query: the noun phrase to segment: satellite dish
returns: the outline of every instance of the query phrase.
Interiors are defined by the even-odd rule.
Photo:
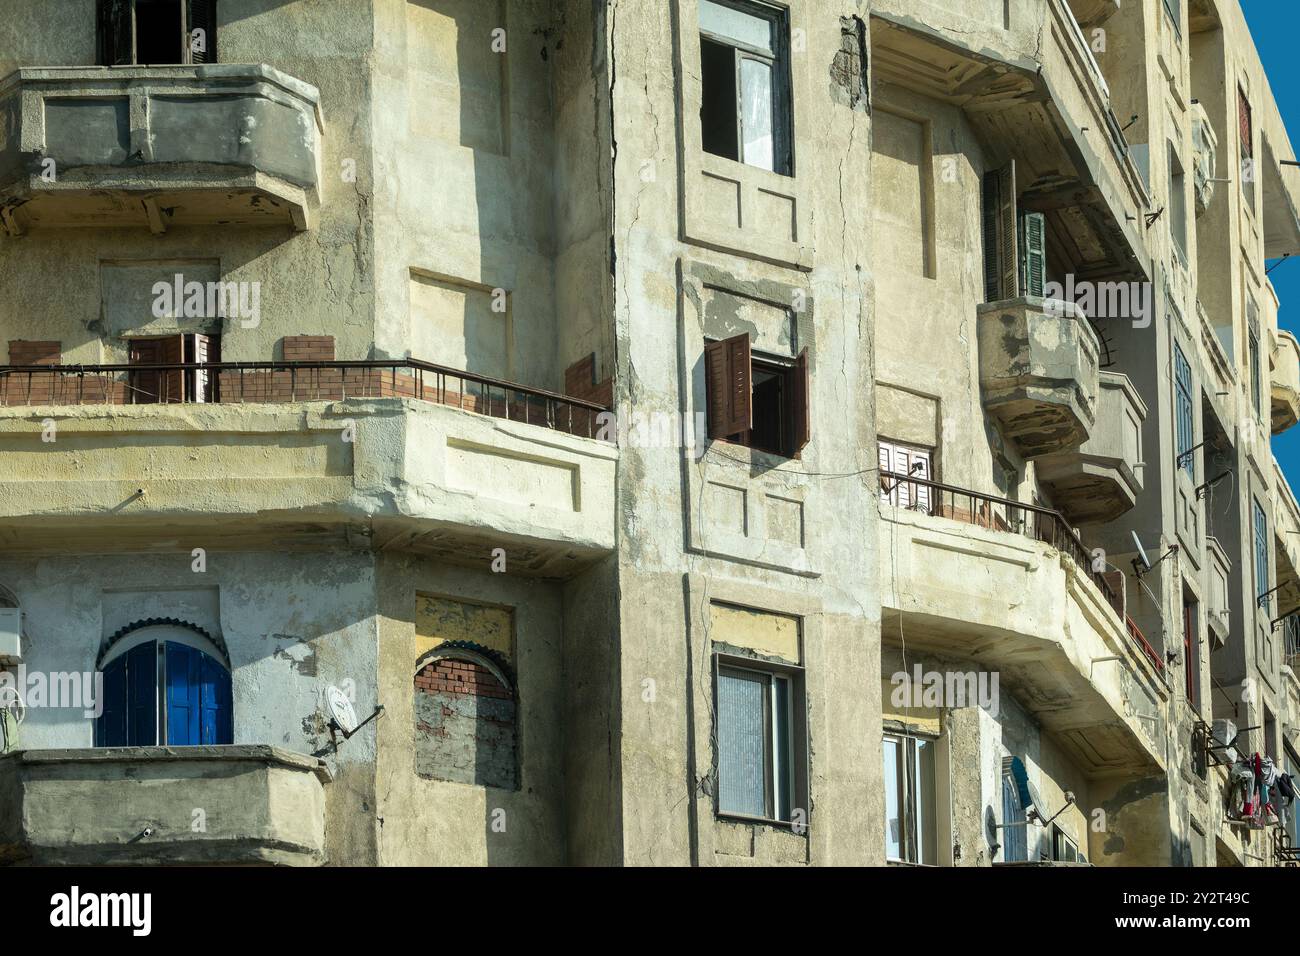
[[[1010,773],[1017,790],[1022,808],[1026,815],[1026,819],[1041,821],[1047,819],[1043,802],[1035,787],[1029,779],[1024,763],[1020,758],[1012,756],[1004,761],[1005,771]]]
[[[1153,566],[1140,540],[1136,531],[1131,531],[1132,538],[1135,545],[1135,549],[1145,570],[1151,570]]]
[[[326,704],[332,721],[345,735],[349,735],[356,729],[358,724],[356,714],[351,702],[345,693],[334,685],[329,685],[325,692]]]

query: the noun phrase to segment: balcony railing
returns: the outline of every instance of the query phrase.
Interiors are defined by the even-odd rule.
[[[18,406],[284,403],[394,397],[420,400],[587,437],[599,437],[602,422],[598,417],[609,410],[598,403],[412,359],[388,360],[296,362],[218,362],[200,363],[0,366],[0,406]]]
[[[880,471],[881,497],[909,509],[991,530],[1017,534],[1049,545],[1070,556],[1078,568],[1089,577],[1123,624],[1130,637],[1158,671],[1163,671],[1163,661],[1125,611],[1123,595],[1107,580],[1107,576],[1094,568],[1092,555],[1064,516],[1054,510],[899,473]]]

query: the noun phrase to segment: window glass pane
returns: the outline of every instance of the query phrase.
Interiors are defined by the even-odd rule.
[[[792,803],[792,731],[790,717],[790,681],[785,678],[773,678],[773,699],[772,710],[774,753],[774,764],[773,777],[775,812],[776,819],[785,821],[791,819]]]
[[[774,170],[772,68],[770,64],[750,58],[741,58],[743,163],[769,170]]]
[[[915,763],[912,812],[917,823],[917,850],[914,861],[930,865],[937,865],[935,758],[935,746],[932,740],[918,738],[913,741],[915,748]]]
[[[727,670],[719,671],[718,684],[719,807],[722,811],[761,817],[767,816],[766,786],[766,750],[764,735],[764,721],[766,682],[761,675]]]
[[[774,53],[773,31],[773,21],[711,0],[699,0],[699,24],[701,30],[769,53]]]
[[[883,741],[883,758],[886,807],[885,820],[885,845],[887,859],[902,860],[903,831],[900,810],[902,805],[901,744],[900,739],[887,737]]]
[[[1027,860],[1027,828],[1025,815],[1021,806],[1015,783],[1010,775],[1003,775],[1003,826],[1002,830],[1003,858],[1005,862],[1022,862]]]

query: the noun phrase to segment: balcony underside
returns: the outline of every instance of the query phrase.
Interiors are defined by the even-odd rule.
[[[319,865],[324,862],[325,787],[330,774],[320,760],[262,744],[207,747],[143,747],[19,751],[0,757],[0,862],[41,865],[147,865],[168,864]],[[194,808],[203,808],[203,829],[195,829]]]
[[[1162,684],[1124,630],[1114,610],[1075,565],[1047,544],[1011,534],[913,512],[893,510],[881,524],[882,548],[892,548],[895,560],[882,563],[882,639],[905,641],[908,648],[969,661],[1001,673],[1001,684],[1043,725],[1091,778],[1138,775],[1162,771],[1163,748],[1157,724]]]
[[[874,81],[889,83],[962,108],[984,142],[995,146],[991,160],[1000,163],[1015,158],[1020,207],[1047,215],[1048,229],[1072,259],[1069,270],[1079,280],[1147,277],[1145,242],[1134,224],[1149,203],[1140,175],[1080,39],[1069,28],[1059,0],[1044,4],[1042,63],[986,48],[973,49],[902,13],[872,11],[872,44]],[[1078,5],[1094,7],[1100,16],[1106,0],[1089,0]]]
[[[979,306],[978,327],[980,380],[985,410],[1000,424],[1003,434],[1014,442],[1024,457],[1031,458],[1078,448],[1088,440],[1095,422],[1098,388],[1098,342],[1088,323],[1064,303],[1058,303],[1060,314],[1052,314],[1044,300],[1027,298]]]
[[[1077,450],[1042,457],[1035,461],[1036,475],[1051,493],[1053,503],[1076,525],[1111,521],[1133,508],[1141,488],[1141,430],[1147,408],[1126,375],[1103,371],[1100,376],[1100,395],[1096,424],[1090,438]]]
[[[206,66],[21,69],[0,82],[0,228],[11,237],[45,228],[142,227],[161,234],[170,226],[263,225],[307,229],[318,201],[320,116],[318,92],[312,87],[265,65],[212,65]]]
[[[614,446],[606,442],[411,399],[390,398],[277,404],[88,406],[0,409],[0,455],[10,466],[0,480],[0,549],[10,552],[234,550],[243,549],[396,548],[485,567],[496,548],[506,548],[509,572],[564,578],[614,549]],[[56,422],[57,441],[41,442],[41,423],[47,416]]]

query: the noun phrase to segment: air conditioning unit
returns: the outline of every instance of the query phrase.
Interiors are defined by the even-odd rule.
[[[0,664],[15,664],[21,661],[21,610],[17,608],[0,608]]]

